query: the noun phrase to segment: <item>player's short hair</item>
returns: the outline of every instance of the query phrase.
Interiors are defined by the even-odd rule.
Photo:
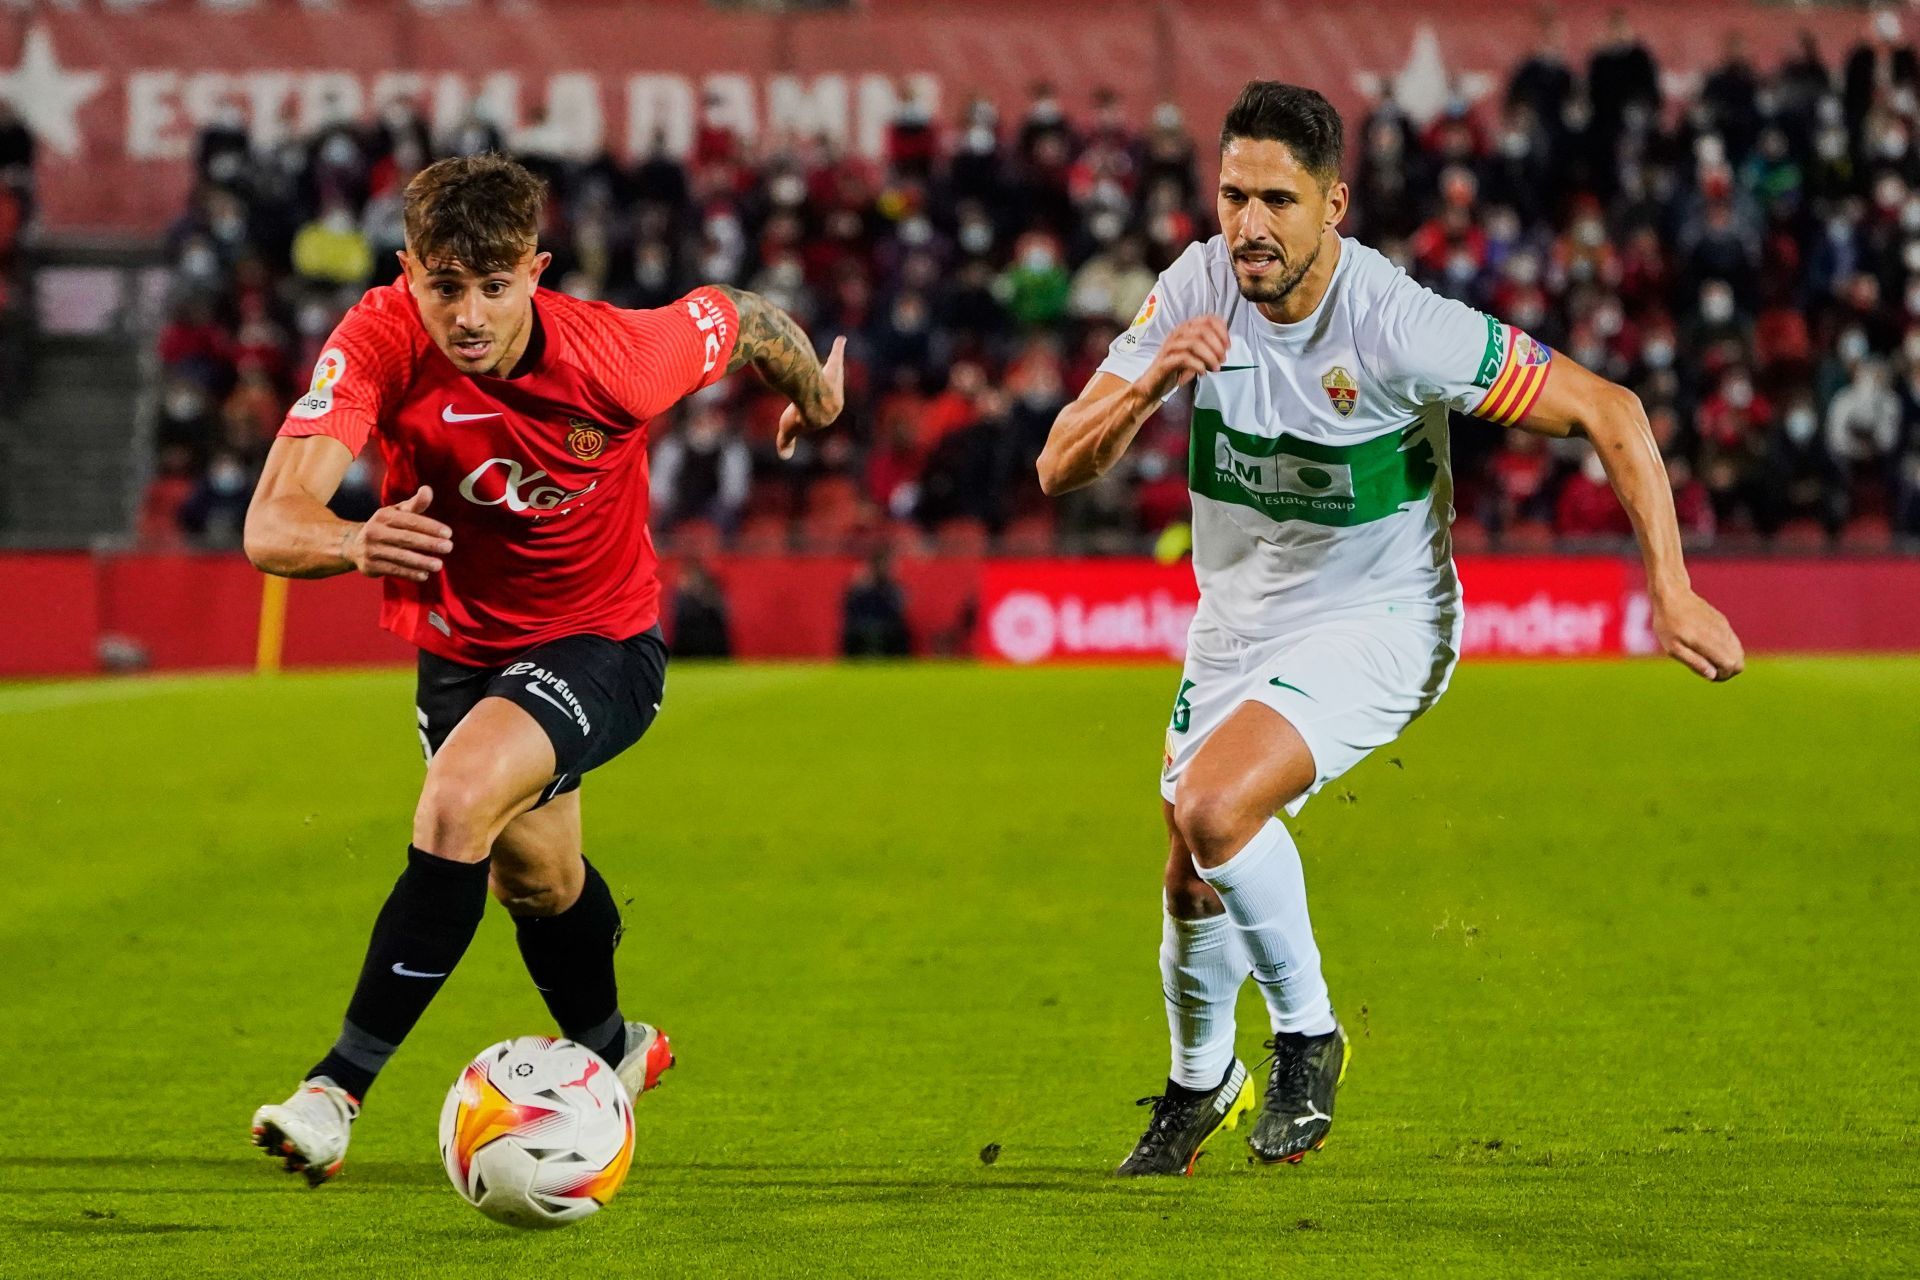
[[[1341,116],[1322,94],[1309,88],[1268,80],[1249,81],[1225,116],[1221,133],[1222,151],[1235,139],[1278,141],[1286,145],[1300,164],[1326,188],[1338,178],[1343,155],[1344,131]]]
[[[404,193],[403,218],[407,249],[418,260],[456,261],[477,274],[511,270],[537,243],[539,219],[547,196],[547,182],[513,160],[495,153],[444,158],[419,171],[409,182]]]

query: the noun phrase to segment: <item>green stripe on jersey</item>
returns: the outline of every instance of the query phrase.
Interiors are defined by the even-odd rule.
[[[1254,436],[1228,427],[1216,410],[1198,407],[1193,410],[1189,464],[1190,489],[1203,497],[1253,508],[1276,522],[1294,520],[1330,527],[1349,527],[1383,519],[1430,495],[1437,472],[1432,446],[1416,424],[1351,446],[1321,443],[1290,436]]]

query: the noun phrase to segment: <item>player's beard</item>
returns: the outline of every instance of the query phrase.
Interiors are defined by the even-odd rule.
[[[1291,270],[1276,278],[1260,278],[1250,282],[1240,275],[1236,250],[1235,267],[1236,282],[1243,297],[1256,304],[1273,305],[1283,302],[1300,283],[1315,264],[1322,246],[1322,240],[1316,239],[1311,252]]]

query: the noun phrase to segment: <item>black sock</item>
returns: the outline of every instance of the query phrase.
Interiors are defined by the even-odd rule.
[[[517,941],[528,971],[563,1034],[617,1066],[624,1053],[625,1029],[618,1001],[614,954],[621,927],[620,913],[608,885],[594,867],[583,859],[585,874],[580,896],[571,907],[553,916],[516,916]]]
[[[462,864],[409,846],[407,863],[376,919],[363,966],[347,1011],[339,1041],[307,1076],[326,1076],[357,1098],[364,1098],[376,1075],[406,1037],[460,960],[474,936],[485,909],[490,859]]]

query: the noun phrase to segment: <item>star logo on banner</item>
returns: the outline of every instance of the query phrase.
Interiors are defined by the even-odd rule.
[[[77,156],[82,149],[82,137],[76,114],[102,87],[106,76],[101,72],[65,70],[58,62],[51,36],[43,25],[29,29],[22,44],[19,64],[10,71],[0,71],[0,96],[7,99],[32,133],[56,153],[69,159]]]
[[[1398,71],[1385,76],[1368,70],[1355,73],[1354,86],[1371,99],[1387,93],[1416,125],[1427,125],[1444,110],[1455,88],[1469,102],[1476,102],[1492,93],[1496,86],[1492,76],[1476,70],[1450,74],[1435,27],[1423,22],[1416,28],[1406,64]]]

